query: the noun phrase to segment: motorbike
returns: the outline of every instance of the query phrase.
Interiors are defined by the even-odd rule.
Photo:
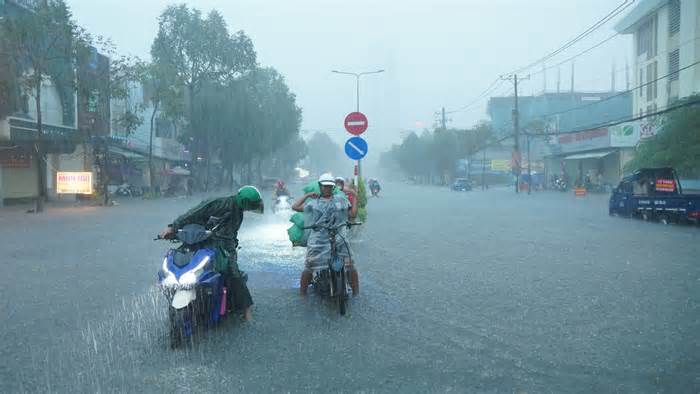
[[[370,186],[370,190],[372,198],[373,197],[378,197],[378,195],[381,189],[379,185],[376,183],[372,183]]]
[[[227,217],[220,218],[212,217],[206,225],[190,224],[177,231],[170,241],[174,243],[180,242],[180,246],[169,249],[164,258],[158,276],[158,283],[168,302],[169,332],[172,349],[186,341],[192,342],[195,333],[202,329],[216,325],[227,313],[227,289],[224,285],[223,275],[214,269],[215,259],[218,252],[208,241],[212,239],[217,228]],[[156,240],[163,239],[158,236]]]
[[[291,211],[292,204],[292,200],[291,196],[287,195],[281,195],[276,197],[272,207],[273,213],[283,212],[287,212]]]
[[[127,183],[118,186],[115,191],[114,194],[125,197],[135,197],[143,195],[143,191],[139,188],[133,186]]]
[[[347,242],[343,236],[339,234],[339,230],[343,227],[347,226],[349,228],[363,224],[359,222],[352,223],[349,222],[334,226],[326,226],[316,225],[303,228],[317,231],[324,229],[328,231],[331,247],[331,256],[326,267],[322,269],[314,271],[311,283],[314,289],[323,297],[328,297],[335,300],[338,305],[340,315],[345,315],[347,310],[349,280],[346,274],[344,261],[338,254],[336,236],[339,236],[350,253]]]
[[[554,189],[560,191],[564,192],[568,190],[568,185],[566,181],[562,178],[556,178],[553,185]]]

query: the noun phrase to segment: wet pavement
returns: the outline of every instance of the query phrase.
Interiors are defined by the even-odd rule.
[[[60,208],[41,215],[26,215],[17,210],[0,210],[0,312],[0,392],[271,392],[447,392],[700,392],[700,228],[685,226],[669,226],[607,216],[606,196],[589,196],[583,200],[559,193],[516,194],[504,189],[458,193],[436,188],[391,184],[369,205],[369,219],[352,241],[361,275],[362,295],[352,300],[347,317],[340,317],[333,305],[315,296],[299,298],[297,281],[305,251],[288,245],[285,217],[247,215],[241,234],[240,266],[249,272],[251,290],[257,306],[252,324],[232,319],[204,335],[193,347],[171,351],[168,345],[165,302],[155,287],[155,275],[168,244],[150,241],[158,231],[196,200],[126,201],[114,208]]]

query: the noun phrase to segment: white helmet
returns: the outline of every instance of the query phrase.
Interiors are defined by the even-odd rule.
[[[319,177],[318,182],[320,185],[331,186],[335,186],[335,180],[333,176],[329,173],[324,173]]]
[[[345,178],[341,177],[336,177],[335,180],[336,183],[341,182],[344,184],[346,183],[345,180]]]

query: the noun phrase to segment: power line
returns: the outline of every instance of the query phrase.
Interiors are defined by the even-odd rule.
[[[579,57],[603,45],[613,39],[620,35],[617,33],[612,35],[600,42],[591,47],[576,54],[554,65],[548,66],[542,70],[531,73],[532,76],[538,75],[544,73],[544,72],[553,68],[558,67]]]
[[[557,55],[580,41],[591,33],[596,30],[621,13],[627,8],[634,3],[635,0],[626,0],[619,5],[605,16],[583,32],[574,38],[570,40],[554,51],[531,63],[525,66],[508,73],[509,74],[521,73]]]
[[[581,133],[582,132],[595,130],[604,127],[609,127],[618,125],[664,114],[671,112],[678,109],[700,104],[700,99],[696,99],[679,104],[666,106],[652,113],[630,117],[622,118],[612,121],[598,124],[579,129],[564,131],[544,133],[531,133],[528,135],[538,137],[549,136],[553,136],[573,134]]]
[[[592,106],[599,105],[599,104],[627,94],[647,86],[655,83],[661,80],[680,73],[680,72],[700,64],[699,60],[684,67],[655,79],[639,85],[635,87],[607,97],[598,101],[588,104],[571,108],[564,110],[543,115],[538,116],[534,119],[545,119],[549,117],[587,108]]]
[[[558,67],[570,61],[574,60],[584,54],[604,44],[613,38],[617,37],[620,34],[615,34],[611,36],[593,46],[583,51],[556,64],[547,67],[543,70],[537,71],[530,74],[532,76],[541,74],[545,71]],[[667,54],[700,40],[700,37],[696,36],[679,44],[678,48],[668,49],[657,53],[657,56]],[[638,60],[632,65],[623,66],[618,68],[613,71],[615,75],[617,75],[625,71],[630,67],[635,68],[647,60],[641,61]],[[587,80],[582,82],[595,82],[607,77],[607,76]]]
[[[449,114],[463,111],[467,109],[477,103],[483,98],[499,87],[504,82],[499,78],[497,78],[480,94],[475,98],[465,105],[454,110],[447,111],[446,113]]]

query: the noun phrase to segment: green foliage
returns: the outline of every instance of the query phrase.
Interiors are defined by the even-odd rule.
[[[339,174],[343,174],[343,169],[347,169],[348,165],[348,161],[341,155],[341,147],[334,141],[330,137],[326,132],[315,132],[307,142],[308,154],[308,166],[310,171],[314,174],[330,173]]]
[[[650,140],[641,142],[636,151],[633,160],[626,165],[625,170],[631,172],[640,168],[651,167],[674,167],[680,176],[696,177],[700,176],[700,105],[690,105],[667,113],[662,120],[662,130]],[[700,101],[700,95],[694,95],[683,100],[679,104]]]
[[[14,95],[22,93],[36,97],[38,87],[45,78],[50,78],[59,91],[64,111],[63,121],[71,124],[74,120],[74,105],[72,93],[75,81],[73,63],[81,46],[83,31],[73,22],[70,11],[63,0],[37,2],[32,11],[23,10],[16,15],[4,17],[0,22],[0,30],[2,57],[14,61],[3,69],[7,74],[3,85],[13,88],[18,88]],[[3,111],[7,113],[19,108],[4,107]],[[17,104],[16,97],[8,100],[14,101],[13,106]],[[12,84],[7,82],[8,78],[13,80]]]
[[[366,187],[364,179],[362,177],[358,177],[357,193],[358,195],[358,207],[364,209],[366,208],[368,200]]]
[[[456,160],[470,157],[490,143],[495,140],[491,126],[487,123],[481,122],[471,129],[463,130],[437,130],[432,133],[425,130],[420,136],[415,133],[409,134],[400,145],[394,145],[391,150],[381,157],[382,166],[390,167],[396,165],[407,175],[415,177],[430,177],[434,175],[441,175],[450,174],[454,169]]]

